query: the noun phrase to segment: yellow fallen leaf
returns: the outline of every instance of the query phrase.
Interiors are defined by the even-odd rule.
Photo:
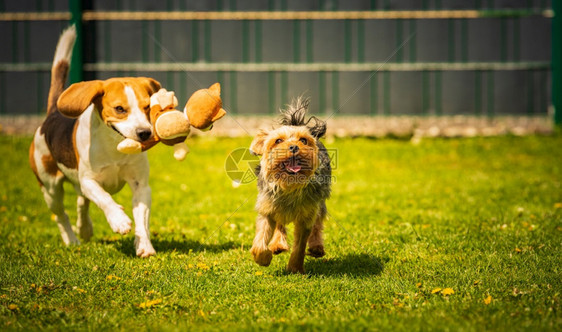
[[[264,274],[263,273],[262,271],[256,271],[255,274],[256,276],[260,276]]]
[[[73,289],[80,293],[84,293],[82,294],[86,293],[86,290],[79,288],[75,286],[74,288],[73,286]]]
[[[473,285],[478,285],[480,282],[480,280],[477,280],[473,282]]]
[[[416,282],[416,287],[419,288],[423,285],[421,284],[423,283],[419,282],[417,284]]]
[[[209,270],[210,268],[209,266],[204,263],[198,263],[197,266],[200,269],[205,270]]]
[[[439,288],[436,288],[431,291],[432,294],[438,293],[443,289]]]
[[[106,280],[122,280],[122,278],[114,275],[108,275],[106,278]]]
[[[562,202],[558,202],[554,204],[554,208],[557,209],[562,209]]]
[[[442,296],[443,295],[446,296],[451,295],[455,293],[453,289],[451,288],[446,288],[441,291]]]
[[[523,251],[521,249],[516,247],[515,250],[515,252],[520,253]]]
[[[488,297],[483,300],[483,301],[485,305],[489,305],[492,301],[492,297],[489,295]]]
[[[8,309],[13,311],[18,310],[18,306],[14,304],[10,304],[9,306],[8,304]]]
[[[154,299],[156,300],[151,300],[138,304],[137,306],[142,309],[155,307],[156,306],[162,303],[162,299]]]

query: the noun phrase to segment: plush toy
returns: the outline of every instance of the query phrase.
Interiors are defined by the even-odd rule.
[[[220,83],[215,83],[207,89],[201,89],[193,93],[186,104],[184,111],[191,125],[196,128],[202,130],[211,130],[213,123],[224,116],[227,112],[222,107],[222,101],[220,97]]]
[[[148,149],[161,141],[165,144],[174,146],[174,157],[178,160],[183,160],[189,151],[185,141],[190,130],[190,125],[201,130],[210,130],[214,122],[223,117],[227,113],[222,107],[222,101],[220,97],[220,83],[215,83],[208,89],[202,89],[194,92],[187,102],[183,113],[174,109],[177,105],[177,100],[172,92],[162,89],[151,97],[151,101],[150,120],[155,130],[153,137],[147,141],[141,143],[131,139],[125,139],[119,144],[117,148],[120,152],[130,154],[139,153]]]

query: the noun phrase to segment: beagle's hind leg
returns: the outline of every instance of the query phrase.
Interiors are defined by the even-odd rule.
[[[54,215],[64,243],[68,245],[73,244],[80,244],[80,241],[76,237],[70,223],[69,218],[64,209],[64,199],[63,176],[60,175],[50,181],[43,181],[42,191],[43,193],[45,202]]]

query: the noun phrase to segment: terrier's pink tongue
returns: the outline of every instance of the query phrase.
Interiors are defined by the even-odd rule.
[[[287,168],[288,169],[292,172],[295,173],[299,172],[301,170],[301,166],[297,165],[288,165]]]

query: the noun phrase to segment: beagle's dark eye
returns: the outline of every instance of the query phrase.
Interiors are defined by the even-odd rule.
[[[300,138],[299,140],[302,144],[306,145],[308,144],[308,140],[305,138]]]
[[[275,142],[275,144],[279,144],[283,142],[283,140],[281,139],[277,139]]]
[[[117,113],[126,113],[125,109],[121,106],[117,106],[114,108]]]
[[[144,107],[144,111],[146,112],[150,111],[150,106],[148,105]]]

